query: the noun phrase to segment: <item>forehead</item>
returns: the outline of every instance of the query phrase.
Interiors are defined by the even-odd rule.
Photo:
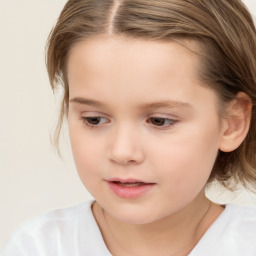
[[[76,77],[76,81],[85,72],[91,76],[106,78],[105,76],[111,77],[114,79],[118,77],[128,82],[139,75],[140,79],[146,78],[152,81],[163,78],[168,74],[184,79],[188,78],[199,81],[197,74],[199,64],[199,60],[198,56],[189,50],[188,43],[192,48],[192,43],[190,43],[183,41],[179,43],[173,41],[165,42],[123,38],[103,37],[83,41],[78,43],[71,49],[67,66],[68,78],[71,83]],[[182,73],[186,70],[186,74]],[[126,76],[130,73],[130,76]]]
[[[119,65],[134,64],[143,64],[144,67],[152,67],[154,68],[159,67],[159,64],[165,64],[165,66],[172,61],[177,63],[178,57],[186,57],[183,62],[190,60],[194,62],[198,60],[197,55],[193,53],[192,49],[198,48],[196,43],[188,40],[162,41],[154,41],[138,39],[134,39],[123,37],[98,37],[79,42],[72,47],[69,55],[68,68],[73,61],[86,61],[92,68],[95,63],[97,67],[100,63],[103,64],[103,60],[110,62],[119,61]]]
[[[107,38],[102,37],[80,42],[75,45],[71,50],[67,66],[70,98],[79,97],[92,98],[96,97],[101,100],[105,100],[109,99],[109,103],[115,99],[115,103],[122,104],[130,99],[135,102],[145,101],[149,102],[165,100],[182,101],[182,102],[189,101],[188,104],[195,102],[203,95],[203,90],[211,90],[202,85],[198,74],[200,63],[199,56],[189,49],[196,48],[188,42],[184,41],[180,43],[173,41],[168,42],[143,40],[122,38]]]

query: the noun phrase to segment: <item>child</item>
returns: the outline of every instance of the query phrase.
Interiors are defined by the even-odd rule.
[[[77,169],[83,184],[96,200],[68,209],[58,210],[33,220],[21,227],[2,252],[2,256],[102,256],[112,255],[119,256],[149,256],[153,255],[168,256],[256,256],[256,209],[236,206],[232,204],[218,205],[206,198],[204,191],[206,186],[215,180],[230,190],[239,183],[248,188],[256,185],[255,133],[256,127],[256,32],[251,16],[241,1],[233,0],[68,0],[49,38],[47,57],[47,67],[52,88],[56,89],[58,84],[63,85],[64,95],[56,137],[57,141],[63,120],[67,117],[72,148]]]

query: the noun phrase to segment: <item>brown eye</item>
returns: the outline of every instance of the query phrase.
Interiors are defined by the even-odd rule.
[[[100,116],[94,116],[88,117],[82,116],[81,119],[82,119],[84,124],[88,126],[93,127],[95,126],[96,127],[102,124],[108,123],[108,120],[107,119]]]
[[[155,117],[156,118],[151,118],[151,123],[157,126],[163,126],[165,123],[166,119],[165,118],[161,118]]]
[[[159,127],[168,127],[173,125],[178,121],[176,120],[165,118],[157,117],[153,117],[149,119],[149,122],[153,125]]]
[[[92,125],[98,125],[100,123],[101,119],[101,117],[87,117],[85,118],[88,123]]]

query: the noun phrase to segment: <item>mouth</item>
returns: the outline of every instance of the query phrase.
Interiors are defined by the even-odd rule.
[[[125,187],[135,187],[142,186],[147,184],[151,184],[152,183],[137,182],[126,182],[114,181],[111,183],[113,183],[120,186]]]
[[[132,179],[124,179],[126,180],[120,179],[109,179],[111,180],[106,180],[112,192],[119,197],[129,199],[137,198],[140,197],[145,194],[153,188],[156,184],[157,183],[146,182],[138,180]]]

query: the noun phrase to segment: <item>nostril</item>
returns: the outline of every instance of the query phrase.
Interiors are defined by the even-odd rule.
[[[121,166],[134,165],[138,164],[142,161],[130,160],[123,160],[115,158],[116,159],[111,159],[112,162],[116,164],[123,165]]]
[[[128,165],[135,165],[140,163],[143,161],[144,157],[141,147],[131,139],[128,139],[131,137],[125,136],[118,136],[112,141],[112,145],[109,147],[108,156],[109,160],[114,163],[117,164],[125,166]],[[124,140],[125,137],[125,142]]]

